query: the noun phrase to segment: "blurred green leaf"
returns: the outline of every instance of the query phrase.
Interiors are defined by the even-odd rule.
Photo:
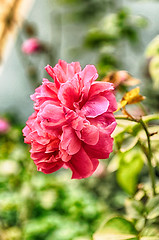
[[[130,135],[124,139],[121,146],[120,151],[124,153],[125,152],[131,150],[134,146],[135,148],[135,144],[136,145],[138,141],[138,137],[137,136],[135,137]]]
[[[150,237],[141,237],[141,240],[159,240],[159,237],[155,236],[157,237],[153,236],[148,236]]]
[[[147,58],[151,58],[157,56],[159,56],[159,35],[157,35],[149,44],[147,47],[145,54]]]
[[[158,195],[154,197],[150,199],[149,199],[146,205],[147,211],[149,212],[154,209],[154,207],[158,206],[159,204],[159,196]]]
[[[150,62],[149,67],[149,72],[151,77],[153,81],[154,88],[157,88],[158,90],[159,86],[159,56],[155,56],[155,58],[154,56]]]
[[[142,217],[143,217],[145,210],[145,208],[142,202],[140,201],[139,201],[132,199],[127,199],[126,201],[126,205],[125,203],[126,207],[127,215],[132,219],[138,219]]]
[[[120,160],[119,164],[119,168],[117,172],[117,180],[120,186],[128,193],[132,195],[133,193],[134,195],[137,186],[138,178],[138,174],[140,173],[143,166],[143,155],[139,148],[134,148],[134,149],[124,153],[120,153],[119,156]]]
[[[146,206],[147,214],[148,212],[147,217],[148,219],[152,219],[158,217],[159,215],[159,196],[156,196],[152,198],[147,202]]]
[[[154,225],[154,224],[149,225],[151,226],[146,226],[141,233],[141,240],[159,240],[159,231],[158,224]]]
[[[127,240],[129,239],[134,240],[138,240],[138,236],[137,238],[138,233],[133,224],[129,221],[124,218],[120,217],[114,217],[107,221],[102,228],[97,231],[94,235],[94,240],[125,240],[123,239]]]

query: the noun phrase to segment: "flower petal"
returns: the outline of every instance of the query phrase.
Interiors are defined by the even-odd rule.
[[[65,122],[65,120],[63,110],[62,108],[51,104],[47,104],[49,105],[46,105],[40,114],[43,119],[43,124],[45,119],[45,125],[50,126],[59,127],[57,126],[62,126]]]
[[[46,79],[43,79],[43,85],[42,85],[36,89],[34,94],[30,96],[33,101],[35,101],[34,107],[36,108],[34,109],[39,109],[42,104],[46,101],[52,101],[52,103],[58,106],[60,105],[60,102],[58,98],[57,97],[57,90],[55,86],[55,83],[51,82]]]
[[[105,96],[109,102],[110,104],[109,105],[108,112],[112,112],[116,111],[118,106],[117,105],[116,99],[114,94],[110,92],[109,94],[108,92],[106,96]]]
[[[73,174],[72,175],[72,179],[78,179],[85,178],[91,176],[96,169],[98,165],[98,159],[92,158],[90,158],[84,150],[82,147],[79,152],[71,158],[71,160],[67,163],[68,167],[72,170]]]
[[[117,124],[114,116],[113,113],[107,112],[103,114],[99,116],[98,116],[95,118],[90,118],[88,119],[91,125],[93,125],[99,128],[99,130],[103,132],[108,135],[110,135],[114,130]]]
[[[112,151],[113,142],[113,138],[112,138],[108,135],[106,133],[100,132],[99,136],[99,140],[97,144],[95,145],[90,145],[86,144],[84,145],[84,149],[91,158],[93,157],[99,159],[105,159],[109,157],[109,155]]]
[[[97,79],[98,78],[98,74],[96,69],[94,65],[86,65],[86,66],[80,74],[80,76],[84,84],[84,85],[89,82],[90,83],[91,83]]]
[[[49,174],[54,172],[58,170],[63,166],[63,162],[61,161],[54,163],[37,164],[37,171],[40,171],[46,174]]]
[[[64,126],[62,129],[63,131],[63,135],[62,133],[60,146],[63,150],[67,150],[66,151],[69,155],[73,155],[77,153],[80,150],[81,146],[81,142],[77,136],[75,132],[75,130],[68,126]]]
[[[79,96],[78,92],[76,92],[74,87],[72,83],[71,82],[67,82],[63,84],[62,83],[59,89],[58,95],[58,99],[60,100],[63,105],[71,109],[74,109],[73,103],[77,101],[78,101],[79,97]]]
[[[77,73],[81,71],[80,63],[78,62],[73,62],[69,64],[66,62],[62,60],[59,60],[58,65],[57,63],[53,69],[51,66],[47,65],[45,68],[49,75],[54,79],[56,87],[59,88],[61,84],[66,82],[71,78]]]
[[[82,130],[84,122],[86,122],[86,120],[81,117],[75,112],[65,107],[63,109],[65,115],[65,119],[66,119],[68,125],[71,125],[72,128],[78,131]]]
[[[85,125],[81,131],[81,140],[88,144],[93,145],[97,144],[97,143],[99,139],[99,132],[98,128],[92,125],[87,125],[89,124]]]
[[[89,91],[92,83],[94,81],[98,78],[98,74],[96,69],[94,65],[86,65],[86,66],[77,76],[80,88],[81,99],[80,100],[80,105],[83,106],[83,105],[88,98]]]
[[[109,92],[114,90],[114,88],[112,83],[98,82],[94,82],[91,86],[89,93],[89,98],[91,98],[104,92]]]
[[[96,96],[96,97],[92,99],[87,101],[85,105],[82,107],[80,115],[81,114],[87,116],[85,117],[93,118],[98,116],[102,114],[107,111],[107,110],[109,106],[109,102],[105,97],[101,96]]]

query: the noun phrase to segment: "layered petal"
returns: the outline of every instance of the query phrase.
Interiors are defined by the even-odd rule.
[[[84,119],[81,117],[75,112],[65,107],[63,109],[65,116],[66,122],[67,120],[67,125],[69,125],[74,129],[78,131],[81,131],[83,127],[84,123],[88,122],[86,121],[88,120]]]
[[[58,98],[64,106],[68,107],[66,108],[74,109],[74,105],[73,104],[79,100],[79,95],[78,93],[71,82],[67,82],[63,84],[61,84],[58,94]]]
[[[90,88],[92,83],[98,78],[98,74],[96,69],[94,65],[88,65],[78,74],[78,78],[80,89],[80,96],[81,94],[80,99],[81,97],[80,102],[80,106],[84,106],[82,105],[87,101],[89,93]]]
[[[80,139],[84,142],[90,145],[96,145],[99,139],[99,132],[98,128],[94,126],[89,124],[85,124],[83,128],[80,133],[81,133],[81,135]]]
[[[105,82],[94,82],[91,86],[89,93],[89,98],[93,98],[94,96],[103,94],[104,93],[109,93],[109,92],[114,90],[113,84],[108,82],[107,83]]]
[[[81,146],[81,142],[77,136],[75,132],[75,130],[68,126],[65,126],[62,128],[63,132],[61,138],[61,140],[60,147],[64,150],[70,155],[74,155],[75,154],[80,150]]]
[[[105,134],[107,133],[100,132],[99,135],[99,140],[97,144],[95,145],[90,145],[86,144],[84,145],[84,149],[91,158],[104,159],[108,158],[110,153],[112,152],[113,142],[113,138],[110,137],[112,136]]]
[[[80,112],[80,115],[84,115],[86,117],[90,118],[94,118],[106,112],[109,106],[109,102],[105,97],[101,96],[96,96],[96,97],[92,99],[87,101],[86,103],[82,108]]]
[[[69,162],[67,163],[68,167],[72,170],[72,179],[77,179],[86,178],[92,175],[93,173],[96,169],[98,165],[99,164],[98,159],[92,158],[89,157],[86,152],[82,147],[79,152],[73,156]]]
[[[54,172],[58,170],[63,166],[63,162],[61,161],[54,163],[39,164],[37,164],[37,170],[42,172],[46,174],[49,174]]]
[[[52,103],[58,106],[60,105],[60,102],[58,98],[57,97],[57,90],[55,86],[55,83],[51,82],[46,79],[43,79],[43,84],[35,90],[35,92],[32,96],[31,94],[31,98],[34,102],[35,101],[34,107],[36,108],[34,109],[39,109],[42,104],[46,101],[52,101]]]
[[[47,65],[45,68],[49,75],[54,79],[56,87],[59,88],[62,82],[63,83],[64,83],[68,81],[68,79],[70,79],[77,73],[81,71],[80,63],[78,62],[73,62],[70,64],[62,60],[59,60],[58,65],[57,63],[53,69],[51,66]]]
[[[57,133],[62,131],[62,127],[65,123],[66,122],[64,113],[62,108],[51,104],[47,104],[42,110],[40,114],[41,118],[42,118],[41,125],[48,133],[52,135],[56,135]]]
[[[91,124],[99,128],[100,131],[104,132],[108,135],[112,135],[111,134],[114,130],[116,126],[116,124],[117,124],[114,116],[113,113],[109,112],[107,112],[103,114],[99,116],[98,116],[95,118],[90,118],[88,119]]]

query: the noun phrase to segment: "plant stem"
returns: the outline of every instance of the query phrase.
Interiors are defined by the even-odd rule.
[[[151,114],[153,115],[143,116],[142,118],[145,123],[151,121],[155,120],[159,120],[159,114]]]
[[[139,120],[125,116],[116,116],[116,119],[127,120],[132,121],[138,123],[142,124],[141,125],[144,130],[147,137],[148,147],[148,152],[146,153],[144,152],[147,158],[148,163],[149,171],[151,182],[153,194],[155,197],[156,193],[155,180],[155,175],[151,160],[152,160],[152,151],[151,146],[150,135],[148,131],[147,127],[145,123],[142,119],[139,119]],[[152,114],[150,119],[149,117],[149,122],[150,120],[159,119],[158,117],[159,117],[158,115],[154,117],[153,116]]]
[[[159,120],[159,114],[151,114],[153,115],[144,116],[143,115],[142,120],[146,123],[150,121]],[[128,118],[127,116],[121,115],[116,115],[115,118],[120,120],[124,119],[122,120],[127,120],[132,121],[137,123],[140,121],[134,118]]]
[[[146,155],[148,162],[149,172],[151,179],[152,188],[153,192],[153,195],[156,195],[155,184],[155,175],[151,160],[152,158],[152,151],[151,146],[150,135],[149,133],[146,125],[142,119],[139,120],[141,121],[139,121],[143,128],[145,132],[147,137],[148,147],[148,153]]]

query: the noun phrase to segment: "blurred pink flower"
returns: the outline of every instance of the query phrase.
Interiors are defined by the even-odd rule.
[[[29,38],[31,39],[27,39],[22,45],[22,52],[29,55],[30,54],[37,53],[39,50],[40,52],[40,50],[42,46],[40,42],[37,38]]]
[[[111,72],[105,77],[104,77],[102,81],[109,82],[113,83],[114,85],[115,90],[117,88],[121,85],[126,86],[133,86],[139,84],[140,81],[138,79],[134,78],[126,71],[122,70],[123,71],[117,71]]]
[[[6,133],[10,128],[10,126],[8,122],[6,122],[8,121],[2,118],[0,118],[0,133]]]
[[[113,86],[111,83],[101,82],[94,82],[98,77],[96,68],[92,65],[87,65],[82,71],[79,62],[73,62],[68,65],[65,61],[59,60],[58,64],[53,68],[49,65],[45,68],[48,73],[53,79],[54,83],[46,79],[43,80],[43,85],[37,88],[31,98],[35,102],[34,107],[35,111],[29,118],[23,131],[25,138],[25,143],[31,144],[31,157],[37,166],[37,170],[46,173],[51,173],[63,167],[72,169],[72,177],[77,179],[89,177],[96,169],[99,163],[98,159],[104,159],[109,157],[110,152],[112,152],[113,141],[111,134],[116,126],[116,122],[113,113],[117,108],[116,100],[113,93]]]

